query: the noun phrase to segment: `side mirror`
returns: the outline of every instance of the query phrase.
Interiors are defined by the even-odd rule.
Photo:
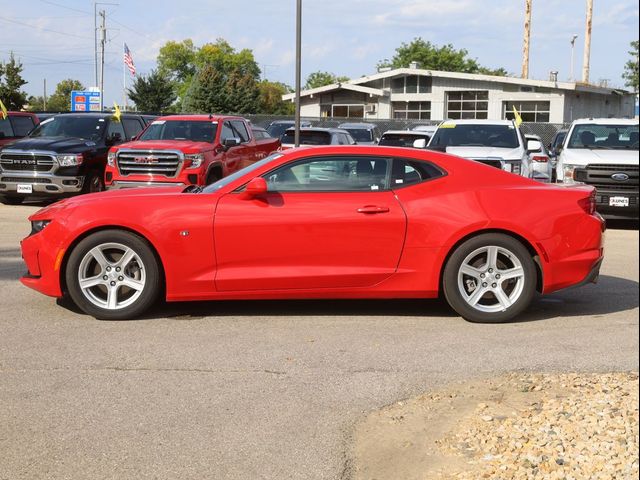
[[[413,148],[422,149],[423,149],[426,147],[427,143],[426,139],[422,138],[418,138],[420,139],[416,139],[413,143]]]
[[[231,138],[226,138],[223,142],[223,146],[227,149],[240,145],[241,141],[240,138],[234,137],[229,137]]]
[[[540,141],[536,140],[527,140],[527,152],[536,152],[541,150],[542,148],[542,144]]]
[[[267,183],[265,179],[261,177],[256,177],[249,181],[245,188],[245,195],[249,198],[254,198],[267,193],[268,189]]]

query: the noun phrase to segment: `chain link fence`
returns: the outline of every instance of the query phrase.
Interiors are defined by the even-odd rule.
[[[412,129],[417,126],[422,125],[438,125],[441,121],[408,119],[367,119],[366,123],[376,124],[381,132],[389,130],[401,130]],[[521,126],[522,132],[526,134],[534,134],[539,136],[545,145],[549,145],[553,137],[558,130],[569,127],[570,123],[562,123],[558,124],[544,123],[523,122]],[[335,127],[342,123],[348,123],[358,122],[358,119],[350,118],[338,118],[302,117],[301,120],[310,122],[313,126],[326,128]],[[288,116],[260,115],[244,115],[244,117],[251,121],[254,125],[265,128],[272,122],[278,120],[289,120],[293,121],[294,117]]]

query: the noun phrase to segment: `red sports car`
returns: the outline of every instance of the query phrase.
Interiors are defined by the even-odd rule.
[[[85,312],[99,319],[125,319],[139,316],[163,294],[169,302],[220,299],[434,298],[443,292],[450,305],[468,321],[499,322],[511,320],[526,309],[536,292],[546,293],[596,280],[603,255],[604,222],[595,211],[594,188],[545,185],[472,161],[432,151],[385,147],[337,146],[299,149],[273,155],[206,187],[142,188],[85,195],[55,203],[31,216],[32,232],[21,244],[28,271],[21,282],[45,294],[57,297],[68,295]]]

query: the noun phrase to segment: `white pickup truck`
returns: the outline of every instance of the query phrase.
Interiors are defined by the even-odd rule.
[[[583,183],[596,186],[597,211],[607,219],[638,219],[639,168],[638,119],[625,119],[607,118],[605,119],[580,119],[573,122],[562,146],[557,165],[557,180],[566,184]]]
[[[526,177],[533,177],[529,153],[541,149],[540,142],[533,140],[527,142],[513,121],[509,120],[446,120],[439,125],[428,144],[428,148],[441,151],[483,163]]]

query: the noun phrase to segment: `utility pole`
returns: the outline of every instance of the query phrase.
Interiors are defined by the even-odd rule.
[[[302,0],[297,0],[296,5],[296,56],[295,79],[295,130],[294,143],[295,147],[299,147],[300,143],[300,100],[301,78],[301,22],[302,16],[301,12],[302,8]]]
[[[582,81],[584,83],[589,83],[589,72],[590,52],[591,36],[592,26],[593,4],[593,0],[587,0],[586,26],[585,27],[585,38],[583,62]]]
[[[525,0],[525,13],[524,34],[523,51],[522,70],[521,77],[525,79],[529,77],[529,48],[530,40],[531,20],[532,0]]]
[[[94,81],[94,86],[97,87],[98,85],[98,55],[97,24],[97,4],[98,3],[94,2],[94,68],[95,72]]]
[[[100,111],[104,110],[104,63],[105,55],[106,33],[105,23],[106,19],[106,15],[104,10],[100,11],[101,18],[100,37],[101,50],[100,69]]]
[[[44,78],[43,87],[43,110],[46,111],[47,109],[46,105],[47,103],[47,95],[46,78]]]

